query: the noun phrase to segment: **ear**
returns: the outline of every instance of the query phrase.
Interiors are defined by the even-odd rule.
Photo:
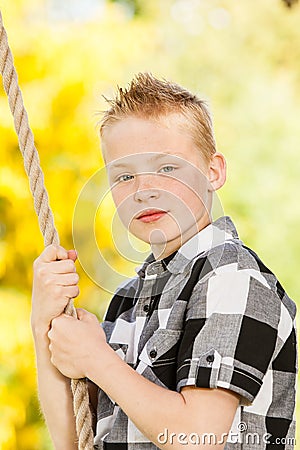
[[[209,165],[208,177],[210,185],[209,187],[209,191],[215,191],[222,187],[224,184],[226,180],[226,162],[225,158],[222,153],[217,152],[216,151],[211,158]]]

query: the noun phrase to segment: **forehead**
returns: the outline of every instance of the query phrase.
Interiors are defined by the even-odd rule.
[[[182,153],[184,157],[187,153],[200,152],[196,148],[192,135],[189,130],[188,120],[181,114],[177,113],[153,119],[131,116],[120,119],[104,128],[102,135],[101,143],[103,153],[106,163],[110,163],[119,159],[130,155],[148,153],[164,153],[175,154]]]

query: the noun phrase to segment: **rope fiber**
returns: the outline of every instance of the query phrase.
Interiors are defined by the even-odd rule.
[[[29,124],[28,115],[25,108],[21,91],[18,82],[18,78],[16,70],[14,66],[12,53],[8,44],[7,34],[3,24],[2,15],[0,10],[0,69],[3,80],[4,89],[8,97],[9,106],[14,120],[14,126],[18,137],[19,145],[24,161],[25,170],[29,180],[30,187],[33,197],[35,210],[38,216],[39,226],[44,239],[45,246],[52,244],[59,245],[59,240],[58,233],[55,227],[53,215],[49,203],[48,195],[44,183],[44,178],[40,163],[38,152],[35,146],[33,134]],[[89,403],[89,395],[86,380],[82,379],[71,380],[71,388],[73,395],[73,403],[78,441],[78,450],[93,450],[93,441],[92,418]],[[76,310],[71,298],[65,310],[65,313],[77,318]]]

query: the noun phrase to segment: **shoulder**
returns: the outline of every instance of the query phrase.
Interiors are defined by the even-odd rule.
[[[205,257],[211,268],[209,276],[214,276],[226,274],[236,274],[236,278],[245,276],[249,278],[253,278],[282,298],[284,290],[276,276],[263,262],[256,252],[250,248],[244,245],[242,241],[238,240],[231,240],[212,248],[206,253]]]
[[[232,240],[223,243],[208,250],[205,255],[201,255],[193,261],[193,268],[200,264],[202,269],[197,283],[195,287],[194,304],[200,296],[207,303],[207,309],[212,312],[217,306],[222,309],[222,313],[240,311],[255,317],[259,309],[268,322],[268,316],[273,318],[272,325],[277,327],[280,317],[287,315],[293,320],[296,313],[295,303],[291,300],[275,275],[262,261],[258,255],[251,249],[247,247],[240,240]]]
[[[252,273],[253,275],[257,274],[267,280],[269,277],[270,287],[274,286],[275,276],[263,263],[257,254],[251,249],[245,246],[242,241],[235,239],[228,240],[221,244],[213,247],[207,251],[205,255],[204,255],[210,264],[212,269],[212,274],[219,274],[229,272]],[[272,277],[267,276],[271,273]]]

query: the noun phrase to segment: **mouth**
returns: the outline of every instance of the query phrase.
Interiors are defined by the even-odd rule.
[[[167,212],[162,210],[158,210],[150,209],[144,211],[137,216],[136,219],[144,223],[148,223],[155,222],[167,214]]]

